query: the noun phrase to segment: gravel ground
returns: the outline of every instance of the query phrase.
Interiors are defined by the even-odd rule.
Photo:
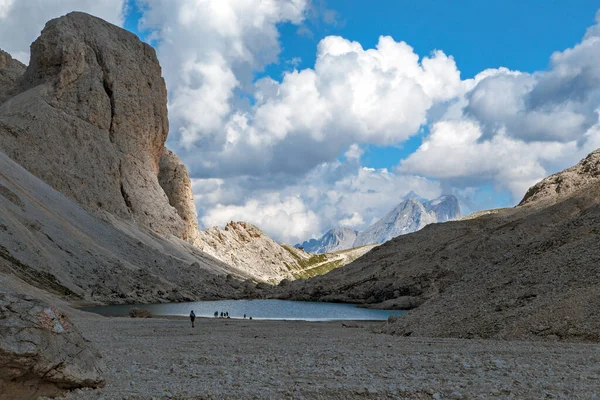
[[[79,390],[68,394],[67,399],[289,399],[472,399],[528,399],[563,398],[600,399],[600,345],[535,342],[408,338],[371,333],[374,322],[346,322],[347,326],[359,324],[359,328],[344,327],[341,322],[254,321],[226,319],[198,319],[195,329],[184,319],[139,319],[90,317],[81,312],[76,319],[81,330],[102,352],[106,366],[107,385],[101,390]]]

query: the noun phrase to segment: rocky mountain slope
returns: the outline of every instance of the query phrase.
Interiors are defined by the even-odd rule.
[[[374,249],[353,263],[320,277],[292,283],[271,294],[277,297],[306,300],[343,301],[414,309],[388,325],[383,331],[403,335],[484,338],[538,338],[599,341],[600,337],[600,190],[600,150],[596,150],[576,166],[546,179],[529,190],[521,205],[474,218],[427,226],[418,232],[398,237]]]
[[[304,249],[304,251],[317,254],[346,250],[352,248],[359,232],[349,228],[336,228],[328,231],[319,239],[312,239],[296,246]]]
[[[315,255],[294,247],[286,245],[280,245],[262,232],[256,226],[242,222],[230,222],[222,229],[215,227],[199,232],[193,243],[194,246],[206,253],[261,280],[272,282],[278,282],[284,279],[290,280],[309,277],[324,273],[348,263],[370,250],[370,247],[361,248],[351,252]]]
[[[306,251],[318,254],[334,251],[338,251],[375,244],[380,244],[399,236],[420,230],[425,226],[432,223],[449,221],[460,217],[460,209],[458,201],[454,195],[444,195],[430,201],[419,196],[411,191],[402,202],[385,216],[362,232],[355,231],[348,228],[338,228],[328,231],[319,239],[312,239],[296,246],[301,247]]]
[[[104,220],[92,214],[27,171],[0,152],[0,273],[15,276],[32,285],[69,299],[73,302],[122,304],[127,303],[175,301],[198,299],[234,298],[245,289],[244,284],[234,279],[226,279],[227,275],[249,280],[251,276],[217,260],[182,240],[173,236],[166,238],[140,228],[131,222],[105,214]]]

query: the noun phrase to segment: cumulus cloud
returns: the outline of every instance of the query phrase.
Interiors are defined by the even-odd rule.
[[[316,230],[320,229],[318,217],[314,212],[308,209],[301,199],[293,197],[282,197],[277,193],[271,193],[259,199],[252,199],[240,206],[219,204],[202,217],[202,223],[206,226],[222,226],[229,220],[249,222],[258,226],[265,232],[280,240],[291,242],[300,240]]]
[[[145,0],[146,7],[140,25],[142,29],[148,31],[158,50],[170,94],[169,105],[171,127],[170,146],[174,147],[188,165],[193,175],[202,178],[245,175],[263,176],[275,170],[293,175],[303,174],[323,162],[332,161],[352,143],[393,144],[413,136],[426,120],[427,111],[434,103],[455,97],[462,87],[459,72],[452,58],[439,51],[421,59],[408,44],[383,35],[374,49],[364,49],[361,45],[338,36],[326,37],[318,43],[315,67],[286,72],[280,81],[267,77],[253,82],[253,74],[276,60],[280,50],[277,25],[283,23],[302,24],[313,8],[308,0],[269,1],[257,0],[190,1]]]
[[[432,126],[430,134],[417,151],[404,160],[399,167],[400,173],[416,173],[448,181],[454,186],[461,187],[475,186],[492,182],[510,190],[515,200],[520,198],[528,188],[547,175],[546,166],[554,160],[577,154],[578,145],[575,141],[565,143],[555,142],[527,142],[507,136],[502,130],[488,140],[480,140],[483,131],[477,121],[464,119],[466,120],[440,121]]]
[[[473,79],[464,81],[464,92],[439,120],[430,124],[430,132],[416,152],[401,161],[397,172],[418,174],[439,179],[450,185],[463,188],[491,182],[498,187],[510,190],[514,201],[519,201],[529,186],[551,173],[570,166],[598,146],[598,135],[600,100],[600,32],[595,24],[587,32],[582,41],[571,48],[552,54],[548,70],[532,73],[523,73],[502,68],[483,71]]]
[[[29,63],[29,46],[39,35],[45,24],[48,20],[59,17],[71,11],[82,11],[104,19],[119,26],[123,25],[124,0],[105,0],[101,1],[91,0],[0,0],[0,47],[25,64]]]
[[[304,19],[308,0],[275,1],[251,0],[246,1],[230,0],[182,0],[175,2],[167,0],[143,0],[143,17],[140,22],[140,29],[151,32],[150,38],[156,46],[170,92],[169,107],[172,128],[172,141],[182,149],[201,148],[206,152],[219,151],[229,142],[224,134],[226,123],[236,124],[231,117],[232,112],[243,106],[238,104],[237,91],[249,91],[252,83],[253,73],[276,61],[280,50],[277,24],[288,22],[298,24]]]

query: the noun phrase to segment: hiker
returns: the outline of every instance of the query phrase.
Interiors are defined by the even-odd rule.
[[[196,317],[194,312],[193,309],[190,313],[190,319],[192,324],[192,328],[194,328],[194,324],[195,318]]]

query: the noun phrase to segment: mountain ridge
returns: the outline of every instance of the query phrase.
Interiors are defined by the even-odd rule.
[[[455,195],[442,195],[430,201],[411,191],[405,196],[403,201],[387,214],[362,232],[356,231],[349,228],[335,228],[328,231],[319,239],[312,239],[296,245],[309,252],[320,254],[326,252],[341,250],[382,243],[401,235],[417,231],[429,224],[456,219],[460,217],[460,207]]]

